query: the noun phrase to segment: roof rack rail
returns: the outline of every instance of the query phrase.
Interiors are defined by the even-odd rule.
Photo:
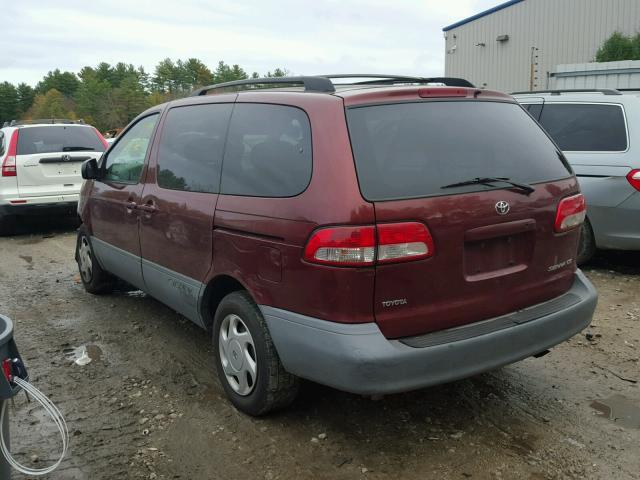
[[[512,92],[512,95],[529,94],[541,94],[546,93],[554,95],[559,95],[563,93],[601,93],[605,95],[623,95],[620,91],[616,89],[554,89],[552,90],[524,91]]]
[[[466,79],[451,77],[420,77],[401,75],[375,74],[331,74],[320,76],[330,79],[368,78],[376,79],[351,83],[350,85],[390,85],[400,83],[416,83],[420,84],[441,83],[446,86],[474,88],[476,87]]]
[[[85,124],[83,119],[72,120],[70,119],[50,118],[48,119],[41,119],[19,120],[12,120],[8,126],[19,126],[23,125],[44,124]]]
[[[332,79],[368,79],[362,81],[337,84],[341,85],[373,85],[416,84],[429,84],[438,83],[446,86],[476,88],[473,84],[464,79],[451,77],[419,77],[399,75],[375,74],[332,74],[328,75],[285,77],[272,77],[232,81],[203,87],[192,92],[190,96],[200,96],[205,95],[211,91],[233,87],[247,87],[243,90],[263,88],[267,86],[302,85],[305,92],[311,92],[332,93],[336,91]]]
[[[190,96],[202,96],[213,90],[222,89],[232,87],[240,87],[244,86],[248,87],[247,89],[257,88],[261,85],[302,85],[305,92],[310,92],[333,93],[335,89],[332,82],[327,78],[316,76],[297,76],[295,77],[272,77],[240,80],[221,83],[203,87],[192,92]]]

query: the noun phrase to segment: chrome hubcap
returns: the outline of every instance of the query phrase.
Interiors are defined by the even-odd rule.
[[[87,283],[91,281],[92,277],[92,269],[91,250],[88,241],[86,237],[82,237],[78,253],[79,259],[79,267],[81,275],[83,279]]]
[[[253,339],[246,325],[240,317],[234,314],[230,314],[223,319],[220,330],[219,339],[219,353],[222,366],[228,383],[236,393],[242,396],[248,395],[253,391],[257,378],[257,359]]]

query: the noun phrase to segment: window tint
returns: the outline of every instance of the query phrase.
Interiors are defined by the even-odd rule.
[[[571,172],[560,158],[561,154],[537,124],[518,105],[509,103],[470,101],[449,101],[394,104],[347,109],[347,117],[360,186],[363,194],[368,200],[388,200],[484,190],[492,186],[474,185],[442,190],[443,186],[480,177],[507,177],[515,181],[532,183],[567,177]]]
[[[541,111],[542,111],[543,104],[542,103],[538,103],[536,104],[524,104],[522,105],[535,119],[539,121]]]
[[[217,193],[219,184],[225,137],[233,104],[206,104],[172,108],[168,113],[164,123],[158,158],[158,185],[165,188],[201,192]]]
[[[0,157],[2,157],[5,153],[5,136],[3,132],[1,130],[0,133]]]
[[[122,183],[129,183],[134,184],[138,182],[143,168],[146,155],[153,131],[158,119],[158,114],[153,114],[142,119],[127,131],[123,135],[108,153],[106,159],[104,180]]]
[[[236,104],[232,115],[224,158],[221,191],[225,194],[270,197],[287,197],[296,195],[304,191],[310,181],[312,169],[311,132],[308,117],[302,110],[293,107],[261,104]]]
[[[18,138],[17,155],[24,155],[44,153],[82,151],[94,151],[103,152],[105,147],[93,128],[87,126],[67,125],[50,125],[52,126],[32,127],[21,128]]]
[[[623,151],[627,149],[627,139],[625,122],[622,108],[618,105],[574,104],[552,104],[548,103],[543,106],[540,122],[549,134],[564,151]]]

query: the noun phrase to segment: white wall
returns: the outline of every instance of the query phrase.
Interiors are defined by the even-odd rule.
[[[552,72],[558,64],[593,62],[598,47],[616,30],[626,34],[634,34],[640,31],[640,0],[525,0],[506,8],[446,32],[445,76],[466,78],[477,86],[509,92],[529,89],[531,61],[531,47],[537,47],[535,90],[548,88],[548,72]],[[509,35],[509,41],[501,43],[496,41],[497,35]],[[486,46],[475,46],[482,42]]]

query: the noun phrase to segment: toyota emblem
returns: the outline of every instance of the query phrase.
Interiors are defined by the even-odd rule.
[[[510,206],[508,202],[504,201],[500,201],[496,203],[495,208],[497,213],[501,215],[506,215],[509,211],[510,210]]]

